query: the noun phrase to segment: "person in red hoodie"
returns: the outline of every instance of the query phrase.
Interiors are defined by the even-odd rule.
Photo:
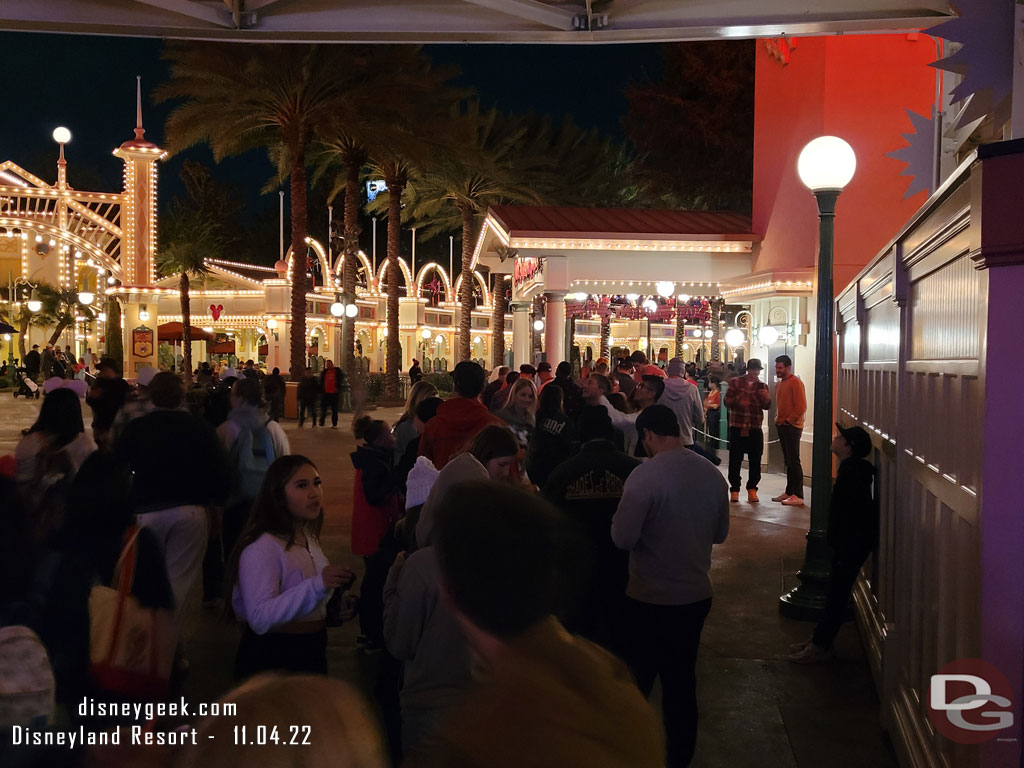
[[[364,440],[350,456],[355,469],[351,542],[353,554],[364,557],[365,570],[359,603],[359,616],[362,635],[361,643],[364,650],[373,651],[383,647],[383,587],[387,573],[397,552],[394,542],[393,527],[399,516],[403,505],[399,493],[399,485],[393,470],[393,455],[394,439],[386,422],[363,416],[353,422],[353,432],[356,438]]]
[[[435,417],[428,422],[420,441],[419,455],[428,457],[439,470],[455,455],[462,451],[466,444],[485,427],[493,424],[504,425],[503,421],[490,413],[479,399],[485,380],[485,371],[477,364],[470,361],[462,361],[455,366],[452,375],[456,395],[439,406]]]

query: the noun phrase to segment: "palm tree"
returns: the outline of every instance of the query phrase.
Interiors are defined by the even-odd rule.
[[[40,312],[33,316],[31,322],[40,325],[55,328],[46,342],[56,345],[62,333],[69,327],[73,327],[77,317],[84,317],[89,320],[94,319],[96,312],[94,306],[81,303],[78,298],[79,291],[77,287],[59,287],[40,282],[37,287],[37,295],[42,304]]]
[[[451,68],[432,69],[418,46],[370,46],[349,69],[351,82],[345,93],[350,109],[334,114],[317,148],[317,170],[313,181],[328,173],[337,174],[330,197],[344,191],[344,255],[342,278],[342,297],[345,304],[355,301],[356,264],[361,230],[359,222],[360,178],[371,157],[380,158],[376,171],[386,178],[385,165],[398,179],[404,175],[401,167],[410,158],[426,159],[428,144],[437,145],[440,131],[434,112],[461,95],[444,84],[457,73]],[[353,365],[354,323],[343,321],[342,366],[351,374]],[[423,131],[424,124],[432,127],[427,133]],[[366,108],[355,108],[364,101]]]
[[[471,358],[473,294],[475,282],[471,267],[476,233],[489,206],[504,203],[538,203],[542,200],[536,189],[537,174],[546,172],[549,161],[545,156],[530,152],[525,142],[529,127],[523,120],[502,115],[495,108],[481,114],[479,103],[474,100],[458,108],[451,123],[457,151],[437,155],[411,180],[409,198],[410,218],[417,221],[425,239],[457,228],[461,229],[461,275],[460,298],[461,310],[458,358],[465,361]]]
[[[399,332],[399,265],[402,204],[402,197],[409,178],[409,164],[400,158],[393,157],[372,163],[372,169],[385,178],[388,200],[387,219],[388,223],[386,284],[387,298],[387,340],[385,374],[385,396],[392,399],[399,397],[399,373],[401,366],[401,352]],[[407,284],[407,294],[413,288]]]
[[[192,376],[190,290],[190,279],[205,277],[209,272],[205,259],[222,257],[229,246],[229,237],[225,228],[232,223],[224,220],[232,205],[230,192],[215,181],[207,168],[195,161],[185,161],[180,176],[187,194],[173,200],[161,221],[160,240],[157,256],[157,268],[163,276],[179,274],[179,293],[183,330],[183,360],[186,384],[190,384]]]
[[[160,233],[160,247],[157,254],[157,269],[164,277],[179,273],[179,293],[182,322],[183,352],[183,363],[186,386],[191,384],[192,370],[190,292],[190,279],[204,277],[210,272],[204,260],[209,256],[218,256],[220,249],[220,236],[215,222],[210,214],[189,210],[176,200],[163,218]]]
[[[306,258],[307,214],[306,153],[311,142],[337,111],[344,108],[344,75],[352,50],[344,46],[258,45],[174,42],[169,44],[164,56],[171,62],[171,79],[156,90],[159,100],[183,99],[169,117],[166,125],[168,144],[174,153],[201,142],[211,145],[215,160],[256,148],[265,148],[277,168],[278,176],[289,180],[291,199],[292,288],[291,301],[290,376],[297,381],[305,365]]]

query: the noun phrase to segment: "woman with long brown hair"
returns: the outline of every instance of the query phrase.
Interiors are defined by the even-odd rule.
[[[322,484],[317,467],[305,456],[289,455],[279,458],[269,467],[247,523],[231,557],[227,577],[227,591],[235,618],[247,624],[236,655],[235,677],[242,679],[262,671],[277,670],[326,674],[326,605],[335,588],[345,589],[354,582],[355,573],[340,566],[330,565],[318,542],[324,516]]]

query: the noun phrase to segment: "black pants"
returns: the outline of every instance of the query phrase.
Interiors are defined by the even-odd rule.
[[[377,553],[364,557],[365,571],[360,591],[359,610],[360,632],[371,642],[383,644],[383,590],[387,575],[398,554],[399,549],[393,532],[389,531],[382,538]]]
[[[338,420],[339,395],[336,391],[335,393],[323,393],[321,399],[320,426],[324,426],[328,408],[332,410],[332,426],[337,426]]]
[[[761,428],[751,428],[748,436],[741,436],[739,428],[729,426],[729,483],[731,492],[739,492],[741,485],[741,469],[745,454],[749,464],[749,476],[746,488],[750,490],[757,490],[761,476],[761,460],[763,452],[763,434]]]
[[[317,409],[315,400],[313,401],[307,401],[299,400],[299,426],[301,427],[304,423],[307,413],[310,417],[313,425],[315,428],[317,421]]]
[[[803,499],[803,474],[800,457],[800,443],[801,429],[787,424],[778,424],[777,429],[785,465],[787,478],[786,493]]]
[[[624,627],[628,628],[629,637],[624,644],[625,660],[630,667],[644,696],[649,696],[656,676],[661,679],[663,721],[667,742],[667,767],[682,768],[689,765],[695,749],[698,719],[695,667],[702,629],[711,607],[711,598],[687,605],[667,606],[644,603],[626,598]]]
[[[327,674],[326,644],[327,634],[325,629],[307,634],[294,634],[269,632],[263,635],[258,635],[246,626],[237,652],[234,673],[237,682],[264,671],[277,671],[307,674]]]
[[[223,513],[220,535],[209,538],[202,566],[203,600],[212,600],[222,597],[230,600],[230,596],[223,595],[225,565],[229,562],[235,546],[248,519],[252,506],[252,499],[227,505]]]
[[[813,631],[813,643],[819,647],[827,649],[831,648],[842,624],[848,616],[848,608],[852,590],[862,566],[870,552],[836,552],[833,558],[824,614]]]
[[[720,447],[720,429],[721,411],[717,408],[707,410],[706,417],[707,446],[711,453],[716,455],[717,451]]]

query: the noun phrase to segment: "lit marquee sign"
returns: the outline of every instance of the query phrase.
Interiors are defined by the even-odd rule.
[[[514,267],[513,282],[517,288],[534,279],[543,272],[543,264],[541,259],[535,258],[517,258]]]

